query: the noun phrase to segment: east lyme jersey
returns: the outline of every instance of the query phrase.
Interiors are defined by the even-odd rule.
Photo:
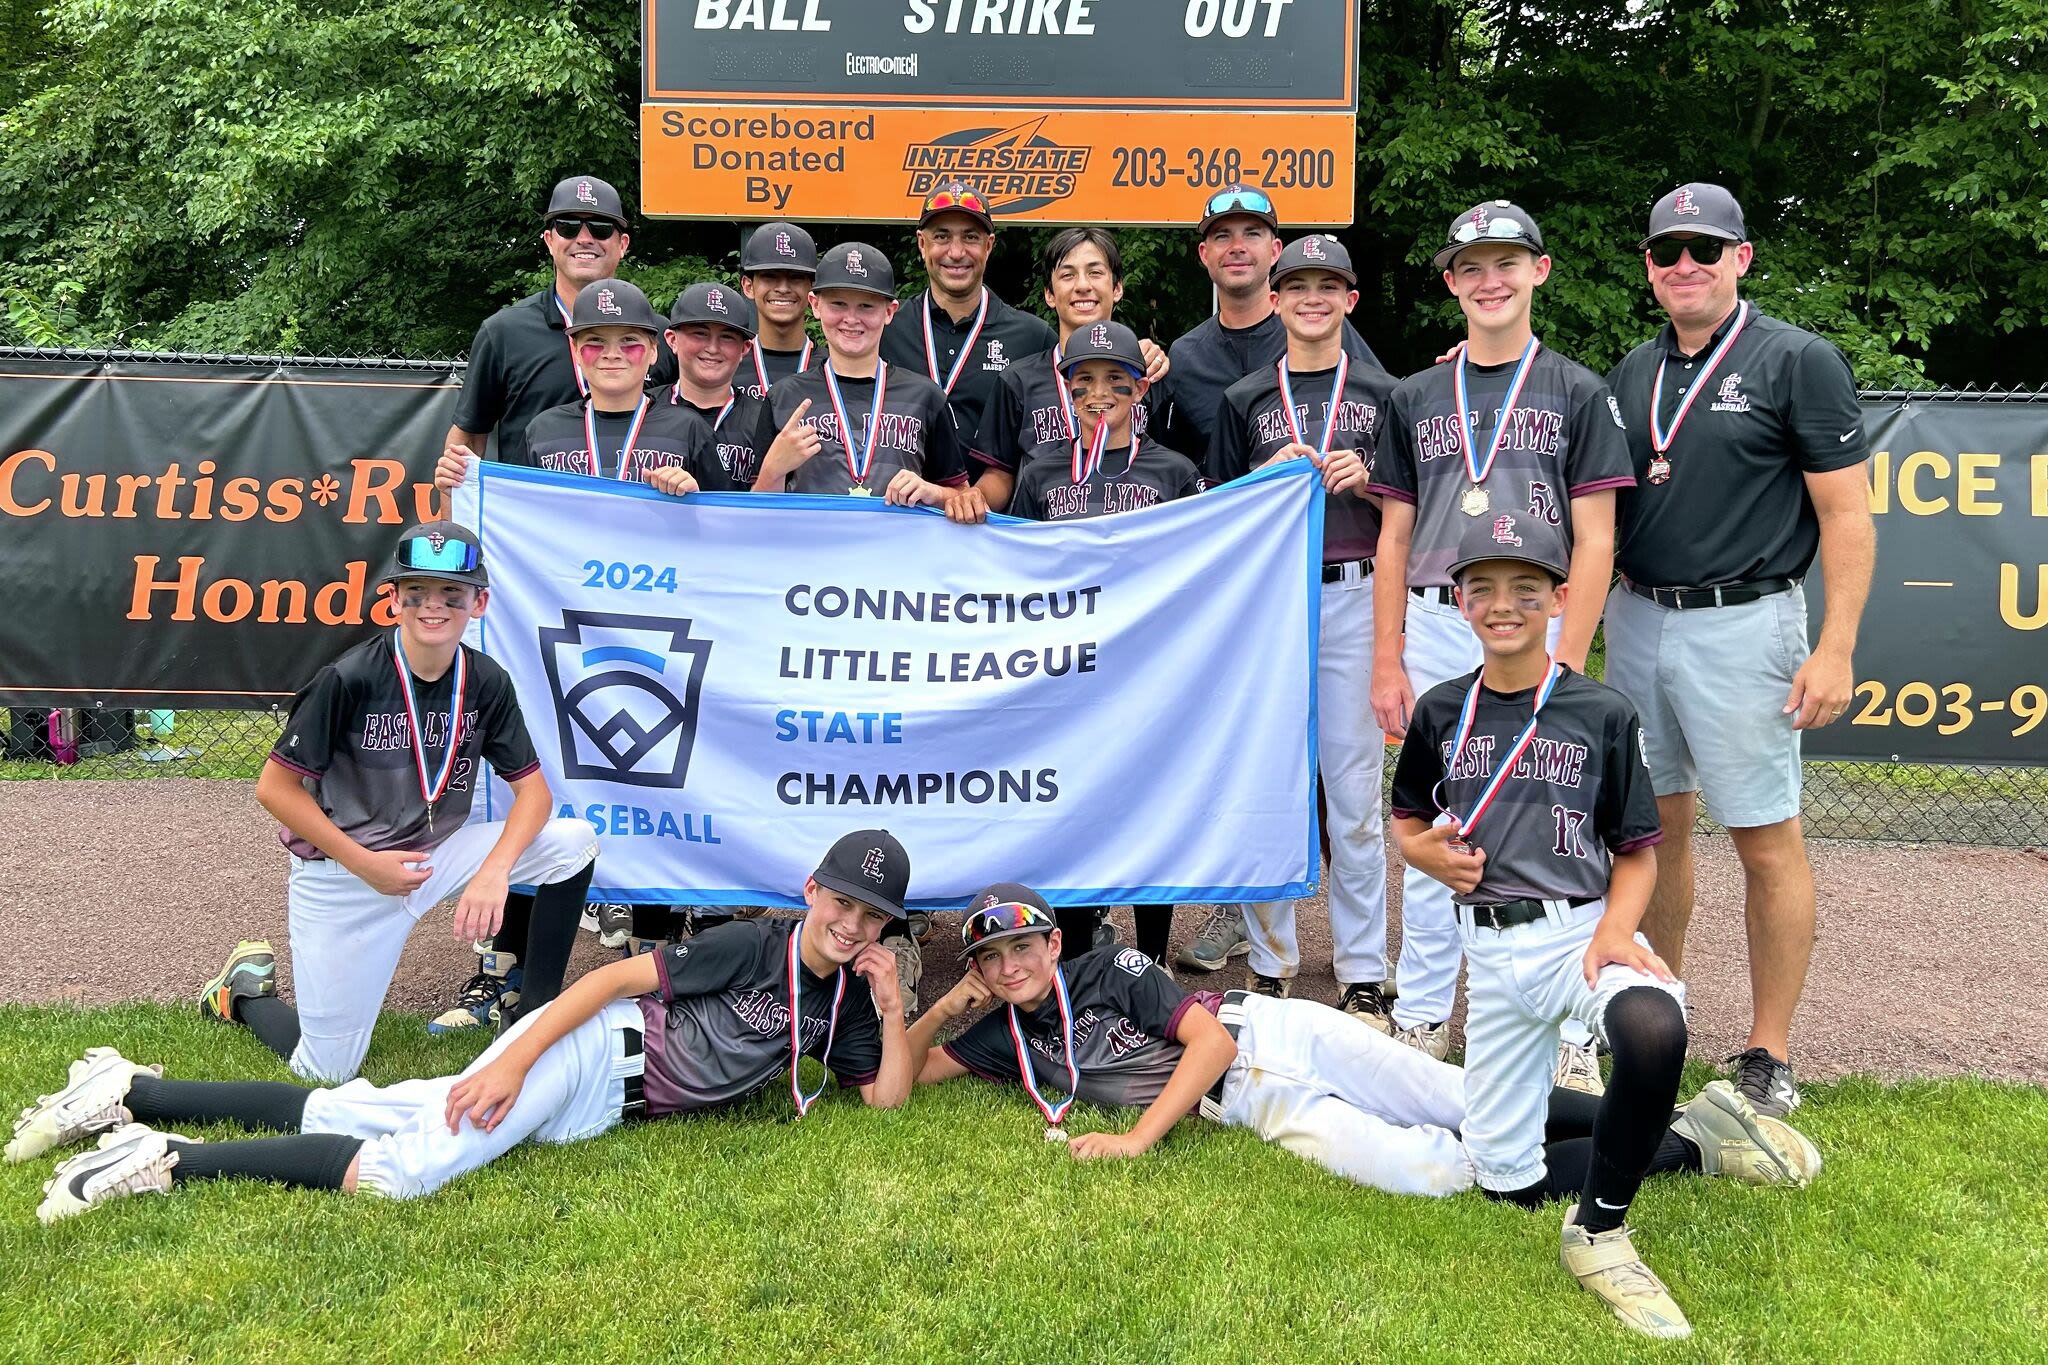
[[[1146,508],[1196,494],[1201,486],[1200,474],[1186,457],[1152,441],[1140,441],[1135,456],[1129,444],[1104,450],[1100,465],[1075,482],[1072,459],[1034,459],[1020,474],[1009,505],[1010,514],[1025,519],[1050,522],[1085,519]]]
[[[667,403],[696,414],[711,432],[712,451],[735,490],[750,490],[761,463],[778,430],[768,403],[742,388],[735,388],[732,403],[709,407],[697,406],[682,396],[675,386],[663,391]]]
[[[1213,485],[1229,482],[1261,466],[1301,434],[1306,444],[1317,446],[1329,420],[1336,369],[1288,372],[1296,419],[1289,425],[1276,363],[1239,381],[1226,390],[1209,453],[1208,478]],[[1336,415],[1330,449],[1356,449],[1369,469],[1375,458],[1379,428],[1396,381],[1378,364],[1360,360],[1347,365],[1343,391],[1336,399]],[[1361,493],[1326,494],[1323,559],[1328,564],[1372,557],[1376,552],[1380,521],[1378,509]]]
[[[800,350],[788,351],[762,346],[756,341],[749,344],[733,377],[735,387],[752,399],[765,402],[774,385],[784,379],[807,370],[822,362],[826,353],[826,348],[808,339]]]
[[[1103,1106],[1143,1108],[1158,1098],[1186,1050],[1173,1036],[1186,1010],[1199,1008],[1215,1013],[1223,999],[1215,992],[1187,993],[1140,950],[1112,946],[1096,949],[1062,966],[1069,994],[1080,1099]],[[1018,1086],[1023,1082],[1016,1047],[1009,1030],[1010,1010],[1000,1004],[943,1049],[953,1060],[985,1079]],[[1045,1094],[1064,1093],[1067,1080],[1066,1057],[1057,1002],[1051,996],[1036,1010],[1016,1010],[1036,1085]]]
[[[482,760],[506,781],[515,781],[539,768],[510,676],[497,661],[463,645],[467,671],[459,747],[444,792],[429,813],[420,778],[392,632],[380,632],[326,664],[293,698],[286,725],[269,758],[299,776],[320,807],[344,833],[368,850],[432,850],[464,824],[470,813]],[[446,754],[456,669],[431,682],[411,679],[430,777],[439,771]],[[328,856],[300,835],[281,828],[279,839],[295,855],[311,862]]]
[[[803,424],[817,430],[822,448],[789,476],[789,492],[844,495],[858,489],[880,498],[899,469],[908,469],[933,483],[956,486],[967,481],[963,452],[942,392],[919,373],[888,364],[881,373],[882,411],[865,477],[856,478],[822,365],[778,383],[770,395],[773,425],[778,432],[804,400],[811,402]],[[866,441],[878,381],[835,377],[856,446]]]
[[[1607,895],[1614,856],[1659,843],[1662,835],[1636,713],[1622,693],[1567,669],[1538,715],[1536,731],[1472,831],[1469,841],[1486,853],[1481,882],[1474,891],[1453,896],[1461,904],[1491,904],[1514,899],[1592,899]],[[1471,734],[1454,760],[1452,751],[1465,701],[1480,669],[1430,688],[1419,701],[1401,748],[1389,798],[1393,815],[1432,823],[1441,812],[1467,819],[1530,720],[1536,688],[1503,694],[1481,687]]]
[[[1012,363],[990,396],[977,431],[970,434],[969,453],[977,462],[1016,474],[1034,459],[1047,458],[1063,462],[1069,460],[1073,438],[1072,423],[1062,400],[1063,384],[1055,369],[1058,347]],[[1132,432],[1141,438],[1148,434],[1153,420],[1149,401],[1160,391],[1155,388],[1132,410]]]
[[[643,481],[651,469],[676,466],[687,470],[705,491],[727,491],[733,485],[715,451],[711,427],[692,406],[671,404],[667,388],[646,395],[645,416],[634,430],[634,413],[586,412],[589,399],[562,405],[536,415],[527,432],[530,462],[534,467],[589,476]]]
[[[1461,421],[1454,396],[1455,362],[1442,363],[1398,382],[1390,398],[1368,491],[1415,506],[1407,571],[1412,587],[1449,586],[1451,566],[1474,524],[1483,520],[1500,543],[1546,547],[1568,565],[1573,544],[1570,498],[1634,485],[1621,408],[1600,378],[1577,363],[1539,345],[1478,495],[1466,463],[1466,429],[1470,422],[1480,466],[1494,445],[1501,410],[1518,363],[1466,366],[1468,421]]]
[[[790,941],[802,928],[799,918],[733,920],[657,951],[657,991],[637,998],[643,1020],[644,1088],[650,1117],[718,1108],[742,1100],[789,1072],[791,1051],[788,969]],[[882,1039],[876,1006],[866,981],[848,966],[834,1026],[834,1004],[839,976],[816,977],[798,960],[800,1055],[822,1059],[843,1088],[871,1083],[879,1072]]]
[[[1269,315],[1249,328],[1228,328],[1212,315],[1172,343],[1169,349],[1171,368],[1165,380],[1166,399],[1155,405],[1162,423],[1156,434],[1206,467],[1220,407],[1227,389],[1244,377],[1273,366],[1286,354],[1288,338],[1277,312]],[[1347,318],[1343,328],[1343,349],[1354,361],[1379,366],[1376,356]]]

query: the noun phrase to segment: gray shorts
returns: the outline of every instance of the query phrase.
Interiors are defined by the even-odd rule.
[[[1736,606],[1681,610],[1660,606],[1618,585],[1610,593],[1605,609],[1606,681],[1626,695],[1637,708],[1644,730],[1644,750],[1657,796],[1700,791],[1711,817],[1726,827],[1745,828],[1781,823],[1800,814],[1800,736],[1783,710],[1796,672],[1809,655],[1805,598],[1801,587]]]

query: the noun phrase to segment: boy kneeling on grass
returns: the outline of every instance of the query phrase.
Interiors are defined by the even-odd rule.
[[[377,1086],[359,1079],[329,1090],[283,1083],[176,1081],[100,1047],[71,1065],[68,1086],[23,1111],[4,1156],[14,1163],[101,1132],[100,1145],[58,1165],[37,1214],[47,1224],[129,1193],[164,1192],[191,1180],[242,1177],[301,1187],[418,1198],[494,1160],[526,1139],[563,1144],[595,1136],[621,1123],[697,1112],[741,1102],[787,1071],[799,1117],[824,1090],[803,1093],[796,1067],[802,1056],[816,1057],[871,1107],[894,1107],[908,1096],[913,1076],[891,954],[877,943],[883,926],[902,917],[910,863],[902,845],[885,830],[863,830],[839,838],[804,887],[805,916],[732,921],[681,943],[605,966],[581,978],[544,1009],[526,1016],[459,1075]],[[289,1135],[205,1144],[153,1127],[175,1122],[230,1122]]]

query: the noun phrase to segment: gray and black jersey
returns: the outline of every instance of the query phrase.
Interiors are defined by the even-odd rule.
[[[538,414],[527,428],[528,463],[540,468],[598,477],[643,481],[651,469],[676,466],[687,470],[705,491],[727,491],[733,485],[715,451],[710,426],[693,407],[668,403],[665,390],[649,395],[645,415],[637,432],[632,432],[634,413],[595,412],[588,427],[584,421],[589,399],[561,405]],[[591,434],[594,429],[596,449],[591,450]],[[630,437],[631,449],[622,452]]]
[[[515,781],[539,767],[510,677],[498,662],[463,645],[467,674],[459,748],[444,792],[430,815],[418,774],[407,707],[391,633],[382,633],[348,650],[320,670],[292,699],[287,723],[269,758],[298,775],[328,818],[367,850],[432,850],[467,821],[478,779],[478,763],[485,760],[506,781]],[[446,755],[455,671],[453,667],[433,682],[411,679],[430,775],[439,772]],[[280,841],[302,860],[323,860],[327,855],[299,834],[281,828]]]
[[[788,351],[762,346],[757,342],[749,345],[733,378],[734,386],[753,400],[765,402],[777,382],[823,363],[827,348],[808,342],[803,349]]]
[[[1330,412],[1335,369],[1289,372],[1296,422],[1290,427],[1282,398],[1277,363],[1242,379],[1226,390],[1209,453],[1208,477],[1212,485],[1229,482],[1268,462],[1279,450],[1294,441],[1297,426],[1306,445],[1318,446]],[[1348,365],[1343,393],[1339,397],[1331,449],[1355,448],[1370,471],[1387,402],[1397,381],[1376,363],[1360,360]],[[1327,564],[1371,558],[1376,552],[1380,520],[1378,510],[1362,493],[1326,494],[1323,558]]]
[[[1029,462],[1019,476],[1008,508],[1012,516],[1046,522],[1084,519],[1137,510],[1196,494],[1202,483],[1193,462],[1156,442],[1140,440],[1134,455],[1131,445],[1104,449],[1101,464],[1079,483],[1072,481],[1072,456],[1062,459],[1042,458]]]
[[[762,460],[778,431],[767,401],[751,396],[749,390],[737,388],[731,406],[701,407],[682,397],[675,386],[665,391],[667,403],[696,414],[711,432],[712,450],[735,490],[751,489]]]
[[[1534,358],[1483,486],[1484,498],[1466,498],[1472,483],[1465,456],[1467,423],[1460,420],[1454,395],[1454,362],[1443,363],[1402,380],[1391,394],[1368,491],[1416,507],[1407,568],[1410,586],[1450,586],[1450,568],[1475,523],[1483,521],[1503,544],[1546,545],[1561,563],[1569,564],[1573,540],[1569,505],[1571,498],[1634,485],[1621,409],[1598,376],[1544,346]],[[1480,462],[1490,448],[1517,362],[1466,366],[1470,421]]]
[[[1486,852],[1481,882],[1473,892],[1454,895],[1461,904],[1491,904],[1514,899],[1593,899],[1608,894],[1614,855],[1657,844],[1662,837],[1652,784],[1642,751],[1640,726],[1634,709],[1620,692],[1567,669],[1539,714],[1536,732],[1472,832],[1470,842]],[[1455,761],[1451,753],[1463,705],[1480,670],[1431,687],[1418,702],[1400,752],[1389,801],[1394,815],[1433,823],[1440,812],[1466,819],[1529,722],[1536,688],[1503,694],[1481,687],[1472,732]]]
[[[802,928],[800,918],[734,920],[660,949],[655,956],[659,985],[654,993],[638,997],[644,1032],[644,1088],[650,1117],[686,1113],[732,1104],[750,1096],[789,1071],[791,1051],[788,973],[789,939]],[[801,1055],[824,1060],[842,1088],[872,1083],[878,1072],[883,1048],[878,1014],[867,982],[849,967],[844,969],[845,985],[834,1032],[832,1025],[836,976],[816,977],[798,960]]]
[[[822,448],[789,476],[787,492],[846,495],[857,486],[880,498],[899,469],[909,469],[926,480],[954,487],[967,481],[964,457],[945,398],[939,388],[919,373],[888,364],[884,373],[882,414],[865,480],[855,481],[822,365],[778,383],[770,394],[773,427],[778,432],[805,399],[811,402],[803,424],[817,430]],[[850,379],[834,375],[857,443],[866,440],[876,387],[874,378]]]
[[[1164,382],[1168,393],[1157,406],[1161,424],[1157,434],[1175,448],[1188,452],[1200,463],[1206,464],[1223,398],[1228,388],[1248,375],[1273,366],[1287,353],[1288,336],[1277,312],[1248,328],[1228,328],[1212,316],[1170,344],[1171,368]],[[1347,318],[1343,327],[1343,350],[1356,362],[1380,365],[1369,347]]]
[[[1061,396],[1065,387],[1056,370],[1057,347],[1014,362],[998,382],[983,412],[979,428],[970,444],[969,452],[978,462],[1016,473],[1034,460],[1043,457],[1065,462],[1070,456],[1074,432]],[[1151,425],[1150,401],[1159,390],[1147,393],[1147,401],[1133,406],[1131,418],[1133,435],[1143,439]]]
[[[1197,1007],[1215,1013],[1223,1001],[1219,993],[1187,993],[1141,951],[1111,946],[1094,950],[1063,965],[1072,1013],[1079,1099],[1104,1106],[1144,1108],[1158,1098],[1186,1050],[1174,1035],[1186,1010]],[[1001,1083],[1022,1085],[1017,1053],[1008,1025],[1010,1010],[1000,1004],[944,1049],[948,1056],[978,1076]],[[1051,995],[1037,1010],[1017,1010],[1037,1087],[1048,1096],[1064,1092],[1068,1077],[1059,1009]]]

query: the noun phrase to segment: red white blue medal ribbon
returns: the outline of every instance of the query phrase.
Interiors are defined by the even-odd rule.
[[[750,349],[761,393],[765,397],[771,387],[765,368],[764,353],[759,338],[750,341]],[[807,336],[804,342],[796,373],[806,372],[811,361],[813,350],[813,341]]]
[[[1328,458],[1340,410],[1342,396],[1348,376],[1348,355],[1340,353],[1320,439],[1315,448],[1319,456]],[[1299,420],[1291,387],[1289,366],[1284,358],[1277,365],[1278,383],[1288,427],[1295,443],[1308,444]]]
[[[1062,369],[1062,355],[1060,347],[1056,344],[1051,354],[1056,394],[1071,437],[1071,477],[1074,484],[1082,484],[1100,468],[1106,448],[1109,424],[1105,421],[1099,424],[1088,448],[1084,450],[1079,420]],[[1134,419],[1131,461],[1135,460],[1137,443]]]
[[[924,342],[929,376],[932,382],[939,384],[948,397],[973,352],[973,348],[983,327],[990,305],[990,293],[985,285],[980,291],[981,297],[971,328],[951,369],[942,381],[931,317],[932,297],[928,290],[922,317]]]
[[[1064,1058],[1068,1078],[1066,1098],[1056,1104],[1047,1102],[1035,1082],[1034,1071],[1017,1009],[1014,1005],[1008,1007],[1008,1025],[1015,1049],[1022,1084],[1051,1127],[1056,1128],[1074,1101],[1078,1088],[1078,1073],[1073,1032],[1073,1013],[1062,970],[1055,964],[1053,989],[1059,1015]]]
[[[1691,408],[1702,392],[1708,389],[1712,375],[1740,336],[1746,324],[1750,308],[1748,300],[1739,303],[1734,325],[1708,357],[1702,373],[1679,406],[1668,429],[1663,428],[1659,420],[1662,388],[1669,357],[1668,353],[1660,361],[1653,384],[1649,418],[1653,453],[1663,456],[1673,443]]]
[[[619,451],[616,477],[622,480],[628,477],[629,454],[638,435],[650,406],[650,398],[642,394]],[[584,422],[587,448],[592,464],[592,474],[602,478],[602,459],[597,440],[594,405],[586,401],[584,409]]]
[[[887,364],[878,360],[874,381],[875,389],[871,411],[867,419],[864,438],[856,448],[853,429],[832,367],[828,360],[822,370],[829,397],[839,426],[840,441],[850,473],[856,485],[864,485],[871,467],[885,396]]]
[[[1548,661],[1545,679],[1536,692],[1530,721],[1519,735],[1468,813],[1457,820],[1458,835],[1467,840],[1534,738],[1540,713],[1565,671],[1552,660]],[[1465,698],[1455,734],[1447,776],[1465,760],[1465,748],[1472,735],[1483,679],[1483,669]]]
[[[828,1082],[822,1081],[817,1089],[807,1096],[801,1088],[799,1069],[802,1058],[800,1005],[801,999],[801,968],[798,945],[802,930],[801,924],[789,937],[787,973],[789,1005],[791,1060],[790,1085],[798,1116],[802,1118],[823,1092]],[[836,973],[836,983],[823,1059],[829,1069],[829,1055],[836,1035],[836,1026],[846,987],[846,970],[841,966]]]
[[[401,631],[395,630],[393,638],[394,659],[409,724],[409,733],[420,789],[428,808],[430,824],[433,808],[449,786],[461,742],[467,679],[466,651],[458,644],[453,664],[451,706],[448,724],[444,732],[446,743],[437,771],[429,771],[421,714],[404,651]]]
[[[579,363],[573,338],[569,338],[567,343],[570,351],[572,372],[580,395],[588,396],[589,386]],[[565,336],[572,323],[571,309],[563,302],[559,294],[550,289],[550,295],[563,321]]]
[[[713,422],[713,431],[717,431],[735,404],[739,391],[734,388]],[[672,387],[671,404],[676,405],[682,403],[680,380]]]
[[[1539,347],[1539,342],[1532,336],[1526,346],[1499,411],[1498,420],[1482,463],[1476,457],[1476,419],[1470,408],[1466,380],[1466,349],[1460,348],[1454,368],[1454,397],[1464,441],[1464,462],[1473,487],[1483,484],[1503,442],[1514,410]]]

